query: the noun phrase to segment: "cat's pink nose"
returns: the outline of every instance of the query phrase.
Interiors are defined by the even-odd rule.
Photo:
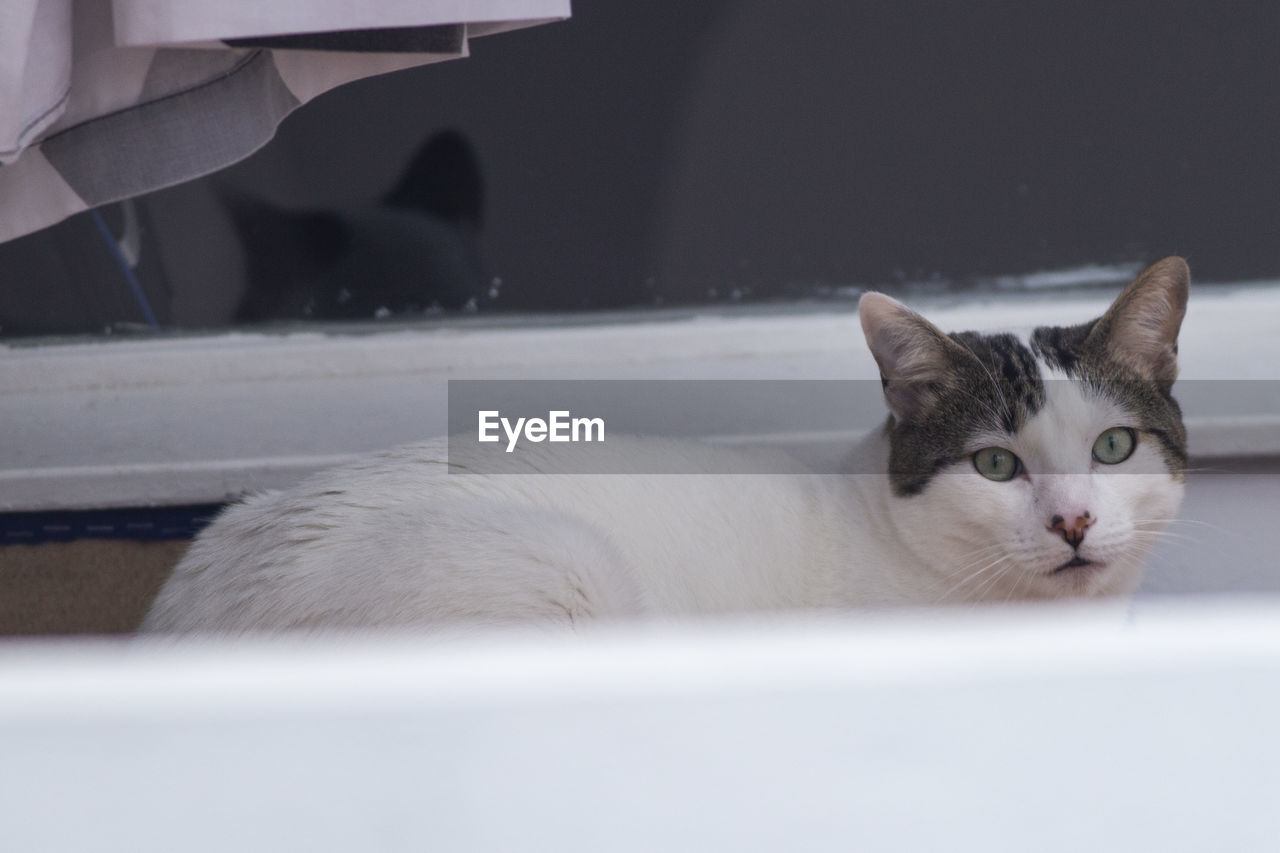
[[[1066,542],[1074,548],[1078,548],[1083,540],[1086,531],[1095,521],[1088,510],[1086,510],[1075,516],[1074,523],[1068,524],[1062,515],[1053,515],[1050,521],[1049,529],[1060,533]]]

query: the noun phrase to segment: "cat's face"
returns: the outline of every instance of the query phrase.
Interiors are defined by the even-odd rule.
[[[1175,257],[1156,264],[1130,285],[1102,318],[1080,326],[1039,328],[1025,341],[1011,335],[943,334],[905,306],[879,294],[868,294],[861,305],[863,327],[881,370],[892,418],[887,426],[896,525],[936,586],[936,600],[1013,599],[1125,593],[1137,587],[1149,548],[1179,507],[1185,482],[1186,442],[1180,411],[1170,392],[1176,373],[1176,339],[1184,312],[1189,277],[1185,263]]]

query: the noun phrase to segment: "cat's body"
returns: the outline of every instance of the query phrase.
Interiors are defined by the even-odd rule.
[[[610,470],[680,470],[681,474],[546,474],[565,445],[532,445],[511,456],[511,473],[448,473],[448,449],[443,439],[406,446],[312,477],[293,489],[256,496],[228,510],[200,537],[169,579],[142,627],[159,631],[221,631],[525,622],[576,625],[598,618],[1122,594],[1136,588],[1152,539],[1178,509],[1184,481],[1185,439],[1178,407],[1169,394],[1187,286],[1186,264],[1168,258],[1131,285],[1104,317],[1085,326],[1040,329],[1028,340],[968,333],[946,336],[887,296],[868,295],[861,304],[864,331],[884,377],[891,420],[854,449],[844,474],[813,474],[788,458],[687,442],[609,438]]]
[[[196,617],[186,595],[163,594],[149,621],[154,626],[194,628],[207,620],[232,629],[299,624],[396,625],[460,620],[576,622],[595,617],[766,609],[854,602],[855,591],[843,589],[837,566],[848,562],[856,543],[829,535],[840,528],[839,512],[854,505],[841,478],[808,474],[781,456],[771,470],[753,453],[748,470],[779,473],[699,474],[700,467],[732,471],[739,451],[664,441],[610,437],[610,455],[629,457],[639,470],[655,468],[651,456],[661,455],[664,465],[681,456],[688,474],[536,474],[563,446],[529,444],[512,457],[508,475],[448,473],[447,441],[435,440],[391,450],[354,465],[311,477],[301,488],[259,496],[231,509],[219,520],[220,535],[196,542],[184,566],[259,566],[259,571],[189,579],[203,587],[207,603]],[[264,530],[277,552],[263,560]]]

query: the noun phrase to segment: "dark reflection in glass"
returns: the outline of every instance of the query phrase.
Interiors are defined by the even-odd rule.
[[[364,319],[475,307],[485,285],[477,244],[483,217],[482,178],[473,148],[459,132],[445,131],[432,136],[414,156],[395,187],[373,206],[291,211],[248,196],[235,196],[227,201],[248,258],[248,286],[235,315],[239,321]]]

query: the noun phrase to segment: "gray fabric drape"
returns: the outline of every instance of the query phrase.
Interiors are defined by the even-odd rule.
[[[6,0],[0,7],[0,242],[38,230],[80,211],[189,180],[235,163],[268,141],[281,120],[296,107],[327,90],[359,78],[466,55],[470,38],[570,16],[569,0],[378,0],[357,4],[337,0],[273,3],[256,0],[220,0],[216,3],[175,3],[170,0]]]

